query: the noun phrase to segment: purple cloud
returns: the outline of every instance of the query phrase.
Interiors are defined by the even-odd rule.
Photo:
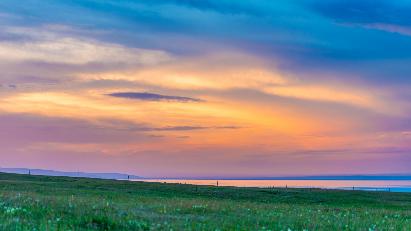
[[[153,93],[143,92],[119,92],[115,93],[112,93],[107,95],[114,97],[139,100],[148,101],[167,101],[186,102],[202,102],[203,100],[195,98],[176,96],[162,95]]]

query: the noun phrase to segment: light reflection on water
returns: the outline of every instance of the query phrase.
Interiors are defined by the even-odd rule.
[[[148,182],[150,182],[180,183],[181,184],[206,185],[217,185],[217,181],[219,186],[251,187],[281,187],[304,188],[317,188],[332,189],[361,190],[380,191],[403,192],[411,192],[411,181],[398,180],[188,180],[152,179],[142,180]]]

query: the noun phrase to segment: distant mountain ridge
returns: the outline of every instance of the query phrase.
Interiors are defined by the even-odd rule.
[[[37,175],[52,176],[82,177],[88,178],[111,179],[121,180],[122,179],[129,179],[133,180],[140,179],[148,179],[181,180],[188,180],[186,179],[195,180],[379,180],[377,181],[386,180],[404,180],[408,181],[411,180],[411,174],[396,174],[362,175],[323,175],[301,176],[289,176],[267,177],[263,176],[259,177],[193,177],[143,177],[134,175],[130,175],[122,173],[99,173],[77,172],[72,172],[52,170],[39,169],[19,168],[0,168],[0,172],[8,173]]]
[[[39,169],[19,168],[0,168],[0,172],[8,173],[23,174],[39,175],[50,176],[57,176],[78,177],[94,178],[105,179],[143,179],[143,177],[138,176],[134,175],[130,175],[121,173],[98,173],[76,172],[69,172],[61,171],[49,170]]]

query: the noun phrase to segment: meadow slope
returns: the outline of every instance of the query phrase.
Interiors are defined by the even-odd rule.
[[[200,230],[411,230],[411,193],[370,192],[310,189],[295,189],[273,188],[269,189],[202,186],[121,181],[79,178],[36,176],[9,174],[0,174],[0,230]]]

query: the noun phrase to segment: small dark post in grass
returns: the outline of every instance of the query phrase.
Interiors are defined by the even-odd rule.
[[[28,173],[30,174],[28,175],[31,175],[31,171],[30,168]]]
[[[130,176],[128,174],[127,179],[130,180]]]
[[[216,185],[218,188],[219,184],[219,183],[218,180]]]

